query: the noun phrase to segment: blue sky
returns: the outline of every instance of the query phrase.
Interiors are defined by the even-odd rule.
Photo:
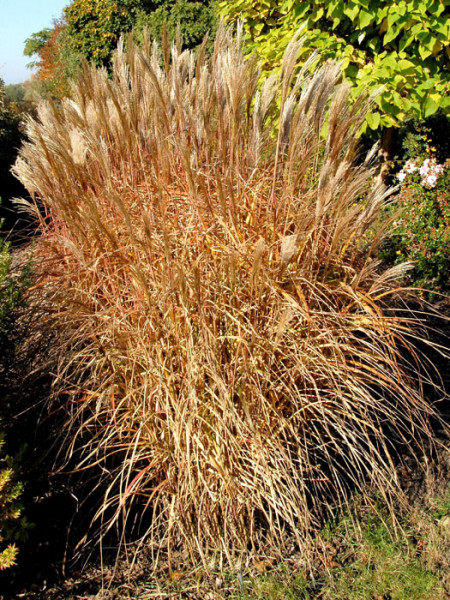
[[[70,0],[0,0],[0,76],[6,84],[23,82],[30,77],[31,71],[25,66],[31,60],[23,55],[24,41],[32,34],[52,25],[53,18],[60,17],[64,6],[70,4]]]

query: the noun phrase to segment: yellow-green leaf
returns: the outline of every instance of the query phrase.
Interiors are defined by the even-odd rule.
[[[372,130],[376,130],[379,127],[380,123],[380,115],[377,111],[376,113],[369,113],[366,118],[369,126]]]

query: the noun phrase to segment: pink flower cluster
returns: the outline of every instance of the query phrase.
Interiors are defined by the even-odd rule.
[[[443,164],[437,164],[435,158],[426,158],[420,167],[418,165],[417,160],[410,160],[406,162],[402,170],[397,174],[397,178],[401,183],[405,180],[408,174],[412,174],[417,171],[421,177],[421,183],[424,187],[431,188],[435,188],[438,178],[443,171],[445,167]]]

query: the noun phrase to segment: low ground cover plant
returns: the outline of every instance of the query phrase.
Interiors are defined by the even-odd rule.
[[[374,486],[388,503],[399,493],[394,461],[396,440],[408,445],[428,434],[428,417],[433,411],[422,395],[413,316],[389,306],[401,293],[396,282],[403,269],[400,265],[383,273],[373,255],[389,224],[378,217],[388,194],[382,184],[374,185],[371,158],[355,166],[358,149],[357,135],[369,106],[367,98],[349,103],[349,85],[341,83],[341,67],[330,62],[310,73],[314,55],[297,77],[294,72],[301,43],[295,38],[286,51],[280,76],[272,76],[259,88],[258,60],[245,57],[241,34],[219,28],[212,57],[168,46],[121,44],[114,58],[112,75],[86,66],[67,101],[40,103],[37,120],[28,119],[28,139],[14,170],[36,202],[28,206],[40,221],[42,235],[37,246],[41,275],[35,290],[48,304],[67,341],[61,346],[53,407],[68,414],[61,447],[72,469],[101,468],[97,483],[104,493],[96,517],[102,532],[132,519],[145,524],[146,541],[156,551],[181,549],[195,560],[220,556],[227,562],[256,551],[279,555],[296,544],[301,550],[326,511],[346,498],[350,490]]]

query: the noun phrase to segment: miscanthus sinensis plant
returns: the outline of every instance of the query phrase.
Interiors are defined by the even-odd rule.
[[[410,442],[426,431],[430,408],[423,398],[416,370],[411,317],[385,310],[401,266],[380,274],[372,254],[383,234],[377,214],[388,193],[381,185],[373,187],[371,162],[355,165],[358,149],[357,136],[369,101],[348,102],[349,88],[341,82],[340,66],[330,63],[314,70],[312,57],[298,76],[293,75],[300,43],[296,38],[287,49],[280,75],[271,75],[260,88],[257,59],[244,58],[242,35],[219,28],[212,56],[146,43],[144,49],[121,43],[114,58],[112,77],[105,71],[86,67],[71,94],[62,104],[41,103],[37,120],[28,120],[28,138],[14,169],[35,200],[42,233],[39,243],[42,269],[40,295],[46,289],[59,324],[66,331],[67,343],[60,350],[60,409],[67,411],[66,447],[68,460],[78,459],[78,467],[102,466],[104,497],[96,515],[105,530],[140,510],[150,515],[147,539],[156,548],[183,549],[198,559],[219,551],[227,560],[253,549],[280,553],[293,539],[302,547],[326,508],[345,499],[349,490],[370,484],[389,500],[399,491],[393,459],[395,441]],[[401,358],[409,349],[409,363]]]

